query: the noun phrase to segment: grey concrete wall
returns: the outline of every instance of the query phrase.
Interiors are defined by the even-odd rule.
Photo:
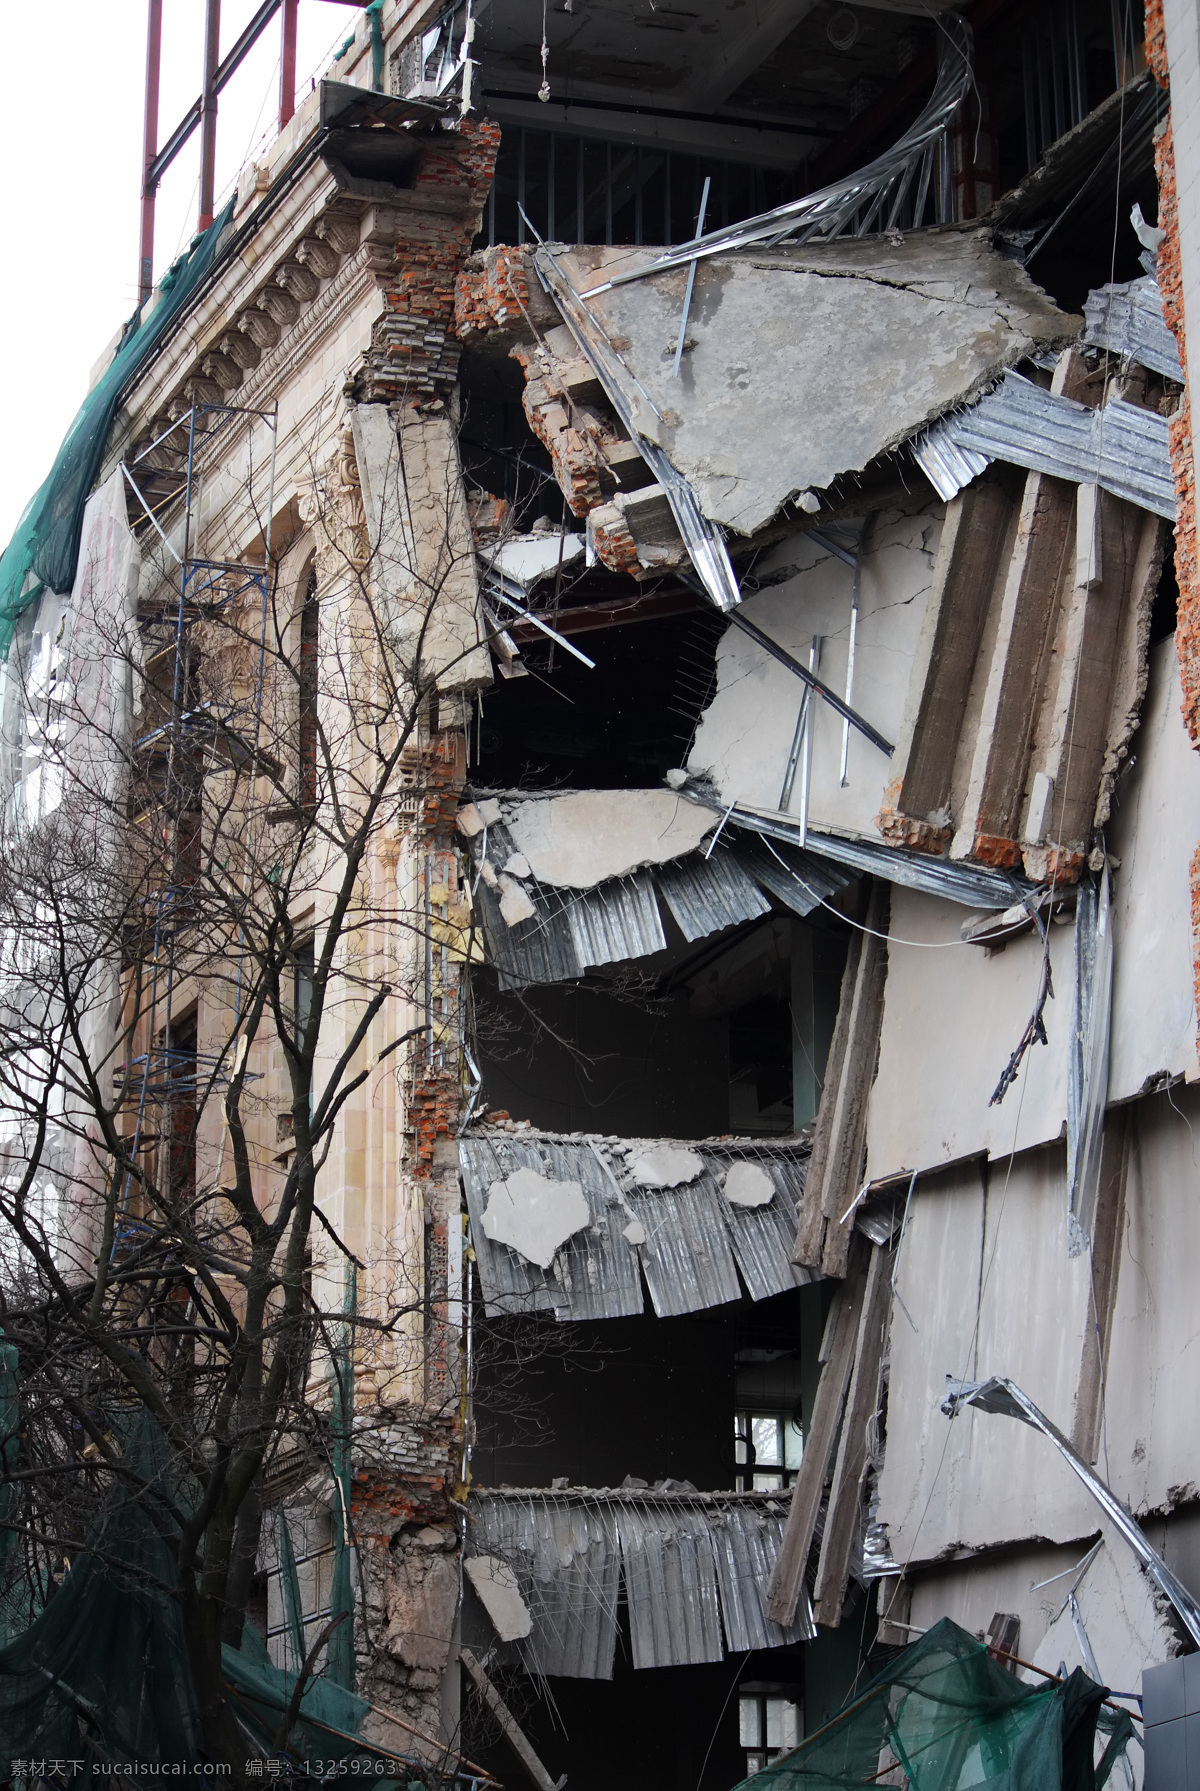
[[[1072,1023],[1073,927],[1051,924],[1050,941],[1054,995],[1043,1013],[1049,1044],[1030,1047],[1018,1082],[998,1107],[987,1103],[1029,1017],[1038,987],[1043,947],[1035,933],[1020,935],[996,953],[957,943],[965,911],[956,905],[898,888],[893,891],[889,967],[878,1073],[871,1097],[868,1132],[868,1174],[874,1178],[947,1164],[983,1151],[997,1157],[1065,1136],[1068,1040]],[[1134,736],[1131,767],[1118,785],[1108,843],[1119,863],[1113,886],[1114,974],[1110,1102],[1126,1102],[1164,1075],[1196,1075],[1189,861],[1200,832],[1200,758],[1190,746],[1181,717],[1178,668],[1172,639],[1154,648],[1141,730]]]
[[[1192,747],[1183,724],[1178,664],[1172,637],[1153,648],[1142,723],[1130,746],[1135,763],[1117,785],[1107,844],[1120,863],[1113,887],[1114,982],[1110,1101],[1128,1100],[1160,1073],[1196,1075],[1196,1028],[1193,991],[1189,862],[1200,834],[1200,757]]]
[[[870,523],[862,554],[853,706],[891,741],[897,738],[943,514],[941,504],[882,512]],[[802,682],[741,631],[730,628],[719,645],[717,693],[701,720],[688,764],[713,775],[724,800],[777,811],[803,692]],[[755,576],[766,581],[793,567],[793,573],[745,602],[746,615],[807,666],[813,636],[821,636],[820,676],[840,694],[845,693],[852,589],[852,569],[802,533],[777,545],[756,564]],[[890,765],[888,758],[852,728],[846,786],[840,783],[843,722],[819,699],[811,707],[812,763],[809,817],[812,822],[879,838],[875,826]],[[797,774],[789,811],[794,817],[800,810],[801,776]]]

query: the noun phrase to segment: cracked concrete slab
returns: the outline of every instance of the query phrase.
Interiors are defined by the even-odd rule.
[[[994,249],[989,230],[954,228],[718,256],[699,262],[681,379],[671,373],[687,270],[680,269],[610,290],[587,302],[631,372],[630,395],[640,399],[642,423],[694,488],[706,517],[744,535],[761,527],[795,494],[826,488],[841,474],[857,471],[953,407],[978,395],[1001,371],[1031,353],[1077,337],[1083,322],[1060,311],[1019,266]],[[654,250],[588,247],[564,253],[559,262],[578,292],[654,254]]]
[[[478,1555],[464,1559],[464,1571],[493,1625],[501,1642],[519,1641],[531,1633],[533,1625],[532,1615],[520,1591],[516,1575],[508,1562],[494,1556]]]
[[[667,789],[582,791],[512,804],[504,819],[513,841],[537,881],[559,887],[588,888],[646,865],[667,862],[695,849],[716,821],[711,810],[695,805]]]

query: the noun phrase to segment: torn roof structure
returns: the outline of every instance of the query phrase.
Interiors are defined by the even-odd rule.
[[[790,1260],[807,1156],[804,1146],[773,1147],[748,1140],[726,1140],[697,1147],[668,1146],[659,1141],[565,1138],[523,1130],[513,1133],[485,1131],[460,1140],[459,1155],[484,1299],[494,1314],[546,1311],[565,1321],[630,1316],[644,1311],[643,1280],[657,1316],[666,1317],[738,1301],[744,1285],[752,1300],[762,1300],[808,1282],[808,1274]]]
[[[910,237],[748,249],[698,262],[681,377],[672,377],[672,346],[688,275],[681,269],[613,287],[588,301],[591,313],[619,350],[641,431],[693,487],[705,517],[740,536],[752,536],[801,494],[823,491],[911,438],[930,421],[978,396],[1005,368],[1076,337],[1079,320],[1061,313],[1018,264],[998,252],[986,230],[950,229]],[[645,262],[645,252],[617,250],[561,252],[555,259],[579,293]]]
[[[531,1673],[576,1678],[612,1679],[618,1636],[618,1608],[622,1592],[629,1609],[632,1663],[636,1670],[721,1660],[728,1654],[775,1648],[814,1637],[815,1629],[807,1609],[784,1629],[766,1617],[763,1590],[777,1555],[783,1529],[785,1502],[772,1494],[712,1495],[669,1485],[660,1489],[570,1489],[549,1494],[539,1489],[475,1489],[469,1502],[470,1542],[465,1571],[471,1576],[472,1561],[500,1559],[509,1567],[530,1617],[529,1632],[512,1649]],[[470,1631],[474,1613],[468,1610],[463,1617]],[[487,1623],[480,1638],[491,1641]]]
[[[305,1274],[313,1299],[310,1444],[273,1437],[253,1607],[277,1668],[298,1672],[333,1616],[335,1669],[432,1751],[466,1747],[476,1780],[600,1791],[629,1777],[728,1791],[831,1722],[883,1659],[947,1616],[1021,1671],[1080,1667],[1125,1694],[1188,1641],[1157,1597],[1132,1530],[1200,1598],[1194,1265],[1200,1258],[1196,917],[1200,912],[1200,583],[1185,316],[1200,316],[1200,115],[1169,97],[1200,93],[1200,47],[1180,0],[1114,9],[1106,0],[852,0],[564,0],[372,5],[168,286],[90,401],[95,492],[70,451],[31,515],[82,526],[80,563],[49,590],[41,551],[9,562],[17,633],[4,687],[0,795],[13,840],[54,810],[49,765],[98,676],[78,609],[93,598],[136,683],[116,837],[155,845],[163,874],[119,938],[136,1026],[143,1098],[69,1140],[76,1165],[102,1136],[125,1151],[103,1194],[160,1173],[191,1215],[228,1186],[227,1064],[253,1079],[243,1178],[269,1214],[317,1161]],[[944,1404],[946,1377],[1018,1386],[1129,1515],[1110,1524],[1043,1433]],[[273,1023],[247,1041],[244,966],[251,939],[281,940]],[[314,1078],[346,1076],[346,1097],[297,1094],[289,1043],[324,978]],[[189,970],[198,855],[227,945],[199,993]],[[345,847],[368,764],[389,776],[361,860]],[[97,995],[106,1048],[89,1088],[109,1088],[125,1008]],[[261,906],[257,933],[230,902],[229,866],[245,864]],[[212,1097],[184,1143],[185,1100],[213,1041]],[[852,1776],[859,1787],[896,1776],[878,1747]],[[961,1752],[932,1791],[996,1764]],[[331,1427],[329,1369],[354,1414]]]

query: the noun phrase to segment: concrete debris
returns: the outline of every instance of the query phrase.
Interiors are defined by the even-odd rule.
[[[508,538],[497,547],[481,553],[480,558],[489,567],[527,588],[545,578],[555,576],[560,569],[574,565],[584,555],[585,545],[583,536],[575,534],[561,534],[556,532]]]
[[[500,875],[497,880],[500,892],[499,905],[501,915],[507,926],[512,927],[532,918],[536,912],[535,905],[521,885],[508,875]]]
[[[696,1151],[664,1144],[639,1155],[631,1165],[631,1173],[634,1181],[645,1187],[670,1188],[694,1182],[704,1170],[703,1160]]]
[[[469,801],[460,805],[456,819],[456,825],[465,838],[471,839],[484,831],[485,823],[477,805]]]
[[[499,1557],[488,1555],[473,1555],[464,1560],[464,1571],[493,1624],[501,1642],[518,1641],[529,1635],[533,1626],[532,1614],[521,1594],[517,1578],[510,1564]]]
[[[715,823],[711,811],[681,799],[668,790],[575,791],[561,796],[507,803],[506,824],[511,837],[537,881],[556,887],[587,889],[609,879],[625,876],[642,866],[664,863],[695,849]]]
[[[631,1247],[637,1247],[645,1244],[647,1240],[647,1234],[644,1226],[638,1221],[632,1219],[623,1229],[622,1234]]]
[[[745,535],[764,525],[797,493],[827,489],[839,475],[860,470],[955,405],[967,402],[1002,370],[1041,348],[1067,341],[1078,332],[1078,320],[1060,312],[1017,265],[993,248],[987,230],[758,249],[699,262],[683,380],[675,380],[661,347],[676,332],[686,273],[682,269],[604,292],[587,302],[610,339],[620,341],[631,394],[642,393],[643,426],[694,490],[705,518]],[[560,254],[556,263],[578,293],[645,258],[639,249],[589,247]]]
[[[508,876],[520,879],[528,879],[532,873],[528,859],[522,853],[515,853],[510,855],[507,861],[502,868]]]
[[[744,1162],[732,1164],[723,1179],[722,1185],[725,1198],[733,1204],[742,1207],[755,1208],[767,1205],[774,1197],[775,1189],[770,1177],[756,1164]]]
[[[558,1252],[567,1241],[590,1225],[592,1214],[579,1182],[553,1180],[523,1166],[510,1173],[506,1180],[494,1183],[490,1188],[487,1205],[482,1214],[482,1225],[487,1237],[510,1248],[541,1269],[548,1270]]]

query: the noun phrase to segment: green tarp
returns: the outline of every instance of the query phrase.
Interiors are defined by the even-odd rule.
[[[738,1791],[836,1791],[869,1786],[905,1785],[916,1791],[1100,1791],[1132,1732],[1130,1717],[1102,1708],[1105,1693],[1078,1669],[1066,1682],[1031,1686],[1020,1681],[990,1656],[985,1646],[945,1618],[890,1663],[843,1712],[795,1750],[768,1765]],[[1098,1727],[1108,1744],[1099,1766],[1092,1768]]]
[[[144,318],[140,309],[128,322],[112,362],[86,397],[63,442],[50,473],[24,511],[10,543],[0,558],[0,660],[7,654],[16,622],[45,586],[58,593],[70,592],[75,578],[84,506],[97,478],[120,397],[193,298],[216,259],[221,236],[232,216],[233,201],[167,272],[159,285],[157,302]]]

